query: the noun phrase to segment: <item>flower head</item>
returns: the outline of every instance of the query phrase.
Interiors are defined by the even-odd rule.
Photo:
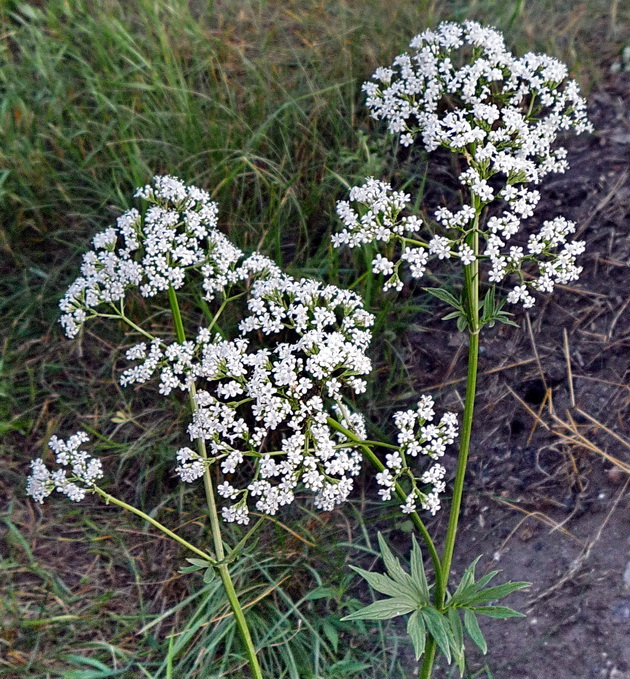
[[[103,475],[103,471],[101,461],[88,455],[85,451],[79,449],[81,445],[89,441],[88,435],[80,430],[66,441],[54,436],[49,440],[49,446],[55,454],[56,462],[61,468],[50,471],[41,459],[36,459],[31,462],[31,475],[27,481],[27,494],[40,503],[55,490],[67,496],[73,501],[77,502],[83,499],[85,495]]]
[[[386,122],[389,131],[399,135],[403,147],[417,143],[430,152],[441,147],[461,156],[465,168],[457,177],[468,200],[455,213],[441,206],[427,225],[427,236],[420,231],[422,220],[410,213],[411,196],[373,178],[350,190],[349,201],[340,201],[336,208],[345,228],[333,237],[333,245],[355,247],[368,243],[387,244],[387,255],[378,254],[373,264],[374,273],[386,275],[384,289],[402,289],[401,271],[407,269],[412,278],[420,278],[432,261],[457,258],[465,268],[478,260],[487,265],[489,282],[498,283],[515,274],[520,282],[506,298],[512,303],[522,303],[526,308],[535,302],[531,291],[551,292],[555,284],[575,280],[581,271],[575,259],[584,250],[582,242],[568,242],[566,236],[574,231],[574,225],[561,217],[545,223],[525,240],[523,222],[532,216],[541,194],[527,187],[551,173],[567,170],[566,149],[557,146],[558,137],[567,131],[584,132],[593,129],[586,117],[586,105],[575,82],[567,79],[567,67],[552,57],[529,53],[517,58],[507,50],[501,33],[471,21],[460,24],[446,22],[413,38],[409,52],[395,58],[391,68],[378,68],[371,81],[363,84],[372,117]],[[477,253],[472,247],[476,233],[480,242]]]

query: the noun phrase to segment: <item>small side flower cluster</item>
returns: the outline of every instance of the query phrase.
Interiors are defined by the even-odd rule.
[[[98,234],[93,239],[93,249],[84,255],[80,275],[71,285],[60,303],[62,312],[61,322],[67,335],[74,338],[86,320],[97,315],[97,306],[121,304],[129,288],[138,288],[142,296],[151,297],[170,288],[177,289],[183,287],[188,270],[198,271],[208,300],[218,291],[247,273],[242,270],[235,272],[236,264],[244,254],[216,229],[218,208],[207,192],[194,186],[187,186],[179,179],[169,176],[155,176],[153,184],[139,189],[135,195],[147,204],[143,217],[136,208],[132,208],[117,219],[116,225]]]
[[[387,257],[381,254],[376,255],[372,263],[373,272],[388,277],[384,284],[385,291],[393,288],[400,291],[404,285],[399,275],[401,264],[406,263],[412,278],[419,279],[424,275],[431,254],[441,259],[447,258],[451,255],[450,240],[436,236],[427,243],[419,241],[415,235],[421,228],[423,221],[415,216],[400,216],[402,211],[409,206],[411,195],[394,190],[391,185],[370,177],[363,185],[352,188],[348,201],[340,201],[337,205],[337,213],[344,223],[345,229],[339,233],[332,235],[332,242],[334,247],[348,246],[354,248],[372,242],[399,245],[397,259],[394,251]]]
[[[55,454],[56,463],[63,468],[50,471],[42,459],[36,459],[31,462],[32,473],[27,482],[27,493],[41,504],[55,490],[67,496],[73,501],[77,502],[83,499],[98,479],[102,478],[103,474],[102,464],[98,459],[91,457],[79,447],[90,440],[85,432],[81,431],[72,435],[66,442],[54,435],[49,442],[49,446]]]
[[[437,424],[432,423],[435,419],[434,402],[431,396],[421,396],[416,408],[395,413],[394,420],[398,430],[397,441],[400,446],[398,450],[386,455],[385,469],[376,476],[377,482],[381,486],[379,493],[383,500],[390,500],[394,491],[396,483],[409,482],[411,486],[407,501],[400,506],[404,513],[416,512],[418,501],[421,508],[430,511],[434,516],[440,508],[440,495],[445,489],[445,468],[439,463],[433,464],[418,477],[416,470],[412,469],[409,458],[426,456],[434,461],[439,459],[444,455],[447,446],[454,443],[458,434],[457,416],[453,413],[445,413]],[[432,488],[427,491],[427,486]]]
[[[391,68],[378,68],[372,81],[363,85],[372,117],[386,121],[389,131],[400,135],[401,144],[408,146],[418,141],[430,152],[441,146],[461,156],[468,166],[458,177],[471,200],[454,213],[444,207],[435,211],[431,237],[419,238],[421,219],[408,214],[411,197],[369,177],[366,183],[351,190],[349,200],[338,202],[337,210],[345,229],[333,238],[333,245],[355,247],[372,242],[388,244],[386,255],[378,254],[373,261],[373,271],[388,276],[384,287],[401,289],[400,264],[407,261],[412,278],[422,277],[432,255],[440,259],[458,258],[465,267],[479,258],[490,263],[489,281],[497,283],[514,274],[520,279],[508,296],[508,301],[529,307],[535,302],[530,290],[550,292],[556,284],[576,280],[581,271],[575,259],[585,249],[581,242],[567,242],[567,236],[574,231],[574,225],[561,218],[547,222],[525,242],[522,223],[532,216],[541,194],[527,188],[527,183],[537,183],[550,172],[562,173],[567,169],[566,148],[554,148],[560,133],[570,130],[580,133],[593,129],[586,117],[586,105],[574,81],[567,81],[567,67],[551,57],[529,53],[518,59],[506,49],[501,33],[473,22],[458,24],[446,22],[415,37],[411,44],[412,53],[397,56]],[[480,218],[485,208],[496,203],[508,207],[485,222]],[[478,254],[471,247],[476,233],[482,242]]]

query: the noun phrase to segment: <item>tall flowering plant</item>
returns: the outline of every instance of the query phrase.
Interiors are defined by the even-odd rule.
[[[391,67],[379,68],[363,87],[372,118],[384,122],[403,147],[418,146],[430,153],[441,147],[457,157],[462,170],[457,178],[463,200],[455,209],[443,206],[423,220],[411,210],[412,196],[372,177],[350,191],[349,198],[336,206],[344,228],[332,238],[335,247],[377,245],[371,270],[383,276],[383,289],[401,290],[405,282],[421,279],[427,270],[435,271],[443,260],[454,260],[462,266],[463,282],[459,295],[438,287],[426,290],[452,307],[445,319],[456,319],[458,329],[468,334],[468,369],[464,410],[447,532],[441,557],[415,509],[438,511],[440,494],[445,488],[445,469],[433,462],[456,437],[456,419],[448,414],[435,426],[432,402],[423,396],[416,409],[395,414],[399,445],[381,461],[374,452],[380,444],[364,444],[364,453],[377,465],[381,496],[388,500],[395,491],[402,500],[402,511],[412,514],[433,563],[435,583],[429,587],[419,547],[414,543],[411,558],[411,575],[404,571],[381,538],[381,549],[388,576],[359,570],[375,591],[389,596],[347,617],[358,619],[384,619],[409,614],[407,628],[421,663],[419,678],[429,679],[438,647],[449,663],[454,660],[463,674],[465,664],[464,629],[483,653],[487,649],[477,621],[478,614],[498,618],[520,615],[504,606],[488,605],[529,583],[487,586],[496,571],[475,582],[475,560],[454,590],[448,589],[473,423],[480,331],[497,322],[514,324],[504,304],[533,306],[538,293],[551,293],[556,285],[575,281],[582,270],[576,259],[584,250],[584,242],[570,239],[576,225],[561,216],[541,223],[530,219],[541,196],[536,187],[546,175],[567,170],[566,149],[557,144],[560,133],[591,131],[576,83],[567,79],[567,68],[554,58],[530,53],[518,58],[509,52],[500,33],[473,22],[458,24],[446,22],[413,38],[409,51],[395,58]],[[420,473],[415,457],[428,456],[430,466]]]
[[[218,208],[205,191],[169,176],[159,176],[135,194],[142,204],[119,217],[116,224],[94,237],[91,250],[84,255],[80,274],[61,301],[63,329],[70,338],[80,334],[85,323],[100,318],[118,322],[142,340],[125,351],[128,365],[119,377],[123,387],[156,381],[161,395],[182,392],[188,396],[191,417],[187,435],[191,443],[174,452],[173,471],[186,483],[203,482],[213,549],[200,549],[163,524],[101,488],[105,473],[102,463],[84,449],[90,437],[82,430],[64,440],[54,435],[48,443],[55,461],[34,459],[26,491],[39,503],[56,491],[79,503],[89,493],[141,517],[193,553],[184,572],[204,570],[206,580],[216,572],[220,577],[248,657],[252,677],[263,678],[258,656],[229,569],[261,521],[236,545],[226,548],[221,521],[249,525],[252,508],[267,517],[294,501],[297,487],[314,492],[316,507],[328,511],[348,498],[363,460],[355,441],[367,438],[363,417],[349,408],[343,397],[365,391],[364,377],[372,368],[367,353],[373,319],[355,293],[307,279],[297,279],[283,273],[272,261],[257,253],[246,256],[217,227]],[[171,328],[157,334],[148,321],[130,314],[128,301],[133,294],[148,298],[163,295],[171,308]],[[187,288],[203,291],[202,305],[207,315],[197,314],[195,326],[186,327],[177,294]],[[233,306],[239,322],[229,330],[221,324]]]
[[[462,421],[454,413],[436,413],[432,397],[420,396],[414,407],[394,413],[395,442],[368,440],[365,419],[348,404],[365,390],[372,363],[367,353],[374,320],[356,293],[283,273],[274,262],[257,253],[246,255],[218,228],[218,207],[204,190],[163,175],[135,193],[140,204],[93,238],[92,247],[84,256],[80,274],[61,301],[61,324],[70,339],[80,335],[85,324],[99,318],[115,322],[136,337],[119,378],[123,387],[157,382],[159,394],[184,393],[189,403],[188,441],[173,453],[173,471],[183,482],[203,487],[212,549],[198,547],[151,516],[103,489],[104,464],[84,449],[90,438],[83,431],[49,440],[50,456],[34,460],[26,491],[39,503],[56,491],[79,503],[89,493],[140,517],[194,554],[184,572],[203,571],[205,579],[219,575],[255,679],[264,677],[255,647],[230,569],[263,519],[259,519],[236,545],[226,545],[224,522],[249,525],[252,512],[269,517],[294,501],[298,488],[313,492],[316,507],[327,511],[347,500],[364,459],[372,464],[382,500],[398,499],[401,511],[411,519],[432,562],[434,582],[429,583],[420,546],[413,537],[409,573],[404,570],[382,537],[378,536],[387,575],[356,569],[376,591],[389,597],[347,616],[352,619],[386,619],[408,614],[407,629],[421,664],[419,679],[430,679],[437,648],[463,672],[465,665],[464,631],[485,653],[486,647],[476,616],[503,618],[519,614],[493,603],[528,583],[488,586],[495,572],[475,580],[475,559],[454,590],[449,582],[473,423],[480,331],[497,322],[514,324],[504,305],[533,306],[537,295],[578,278],[584,244],[570,239],[576,225],[560,216],[540,224],[528,223],[541,196],[534,187],[549,173],[566,171],[566,151],[556,143],[561,132],[590,130],[584,103],[562,64],[549,57],[530,54],[517,58],[508,52],[499,32],[470,22],[461,25],[446,23],[413,39],[409,52],[396,58],[391,68],[379,68],[364,88],[372,117],[385,122],[403,146],[445,149],[459,157],[462,205],[438,208],[429,220],[413,213],[411,196],[371,177],[337,205],[343,227],[334,237],[335,247],[379,246],[371,264],[375,274],[383,276],[383,288],[398,290],[448,259],[461,263],[464,282],[458,294],[434,287],[427,291],[453,307],[448,315],[468,337],[468,376]],[[440,459],[457,440],[459,451],[446,537],[441,556],[420,514],[439,512],[448,474]],[[128,303],[133,296],[164,298],[170,310],[170,328],[159,330]],[[193,290],[198,309],[182,316],[180,291]]]

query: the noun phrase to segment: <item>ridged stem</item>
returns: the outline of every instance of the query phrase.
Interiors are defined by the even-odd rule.
[[[207,463],[208,457],[204,438],[198,438],[197,443],[198,451],[204,462],[204,471],[203,480],[214,547],[216,558],[219,563],[216,567],[221,578],[223,586],[236,622],[240,637],[244,644],[250,667],[254,679],[264,679],[249,628],[230,575],[228,565],[221,562],[226,558],[221,533],[221,527],[215,500],[213,485],[210,469]],[[186,337],[181,314],[176,294],[174,288],[169,288],[168,295],[178,342],[182,343],[186,341]],[[193,414],[197,412],[198,407],[195,398],[196,391],[194,384],[190,384],[189,393],[190,403]]]
[[[435,596],[435,605],[441,612],[444,608],[460,513],[473,421],[477,379],[480,323],[479,322],[479,235],[478,230],[479,210],[478,208],[468,243],[472,248],[477,259],[465,268],[465,286],[464,291],[467,307],[469,341],[467,379],[463,419],[455,480],[443,555],[441,561],[442,581],[436,585]],[[418,675],[419,679],[430,679],[436,651],[436,640],[430,636],[427,642],[422,664]]]

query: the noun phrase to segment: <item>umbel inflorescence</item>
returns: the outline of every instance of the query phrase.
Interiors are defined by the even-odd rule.
[[[352,409],[347,397],[363,393],[372,362],[367,354],[373,319],[355,293],[308,279],[297,279],[282,272],[271,260],[257,253],[247,256],[217,229],[218,208],[206,192],[169,176],[157,178],[135,194],[143,203],[141,210],[131,209],[92,241],[93,249],[84,255],[80,275],[60,302],[63,326],[69,338],[77,335],[86,321],[99,316],[123,321],[146,338],[126,351],[127,366],[120,376],[121,386],[142,385],[156,378],[160,394],[192,390],[193,411],[188,433],[192,443],[177,450],[175,471],[185,483],[199,479],[213,466],[219,466],[223,478],[216,491],[227,501],[221,512],[225,520],[248,523],[250,507],[271,515],[294,500],[297,487],[316,492],[315,506],[328,511],[348,497],[362,462],[356,442],[330,426],[330,418],[361,440],[367,438],[363,417]],[[213,320],[184,341],[173,341],[172,334],[156,336],[127,316],[124,303],[131,291],[147,298],[188,284],[201,287],[205,301],[218,306]],[[50,440],[59,464],[73,466],[68,480],[63,471],[49,471],[42,460],[35,460],[27,491],[40,502],[56,488],[78,502],[103,475],[101,464],[77,449],[88,437],[81,431],[64,443],[57,439]],[[444,421],[437,427],[422,427],[424,448],[414,448],[410,440],[400,440],[401,459],[421,453],[437,458],[456,435],[454,421]],[[406,510],[416,501],[433,512],[439,507],[438,493],[443,491],[443,469],[434,466],[421,480],[406,470],[415,490]],[[220,329],[222,309],[239,299],[246,299],[241,319],[229,338]],[[393,466],[389,479],[400,477],[403,467]],[[205,453],[196,450],[202,441]],[[378,480],[386,488],[389,480]]]
[[[373,178],[350,190],[349,200],[338,203],[338,212],[345,228],[334,236],[334,245],[356,247],[373,242],[386,247],[387,255],[379,254],[373,259],[373,272],[386,275],[385,288],[402,289],[400,266],[404,265],[413,279],[422,277],[431,260],[458,259],[468,267],[477,259],[488,264],[488,281],[498,284],[509,277],[517,277],[508,294],[508,301],[530,307],[535,303],[531,291],[551,292],[555,285],[576,280],[581,271],[575,260],[584,250],[583,242],[569,240],[576,226],[561,216],[534,226],[526,237],[523,223],[532,216],[541,193],[530,187],[551,172],[559,173],[567,170],[566,149],[555,146],[560,133],[573,129],[578,134],[592,129],[586,117],[586,106],[574,81],[567,81],[567,68],[553,57],[529,53],[517,58],[507,50],[501,33],[468,21],[462,25],[446,22],[413,38],[410,52],[396,57],[391,68],[378,68],[371,81],[364,84],[368,107],[373,118],[385,121],[390,132],[397,134],[403,147],[418,144],[430,152],[441,147],[460,156],[465,168],[457,178],[467,199],[456,211],[440,207],[427,224],[410,212],[411,196]],[[482,242],[472,248],[475,237]]]

